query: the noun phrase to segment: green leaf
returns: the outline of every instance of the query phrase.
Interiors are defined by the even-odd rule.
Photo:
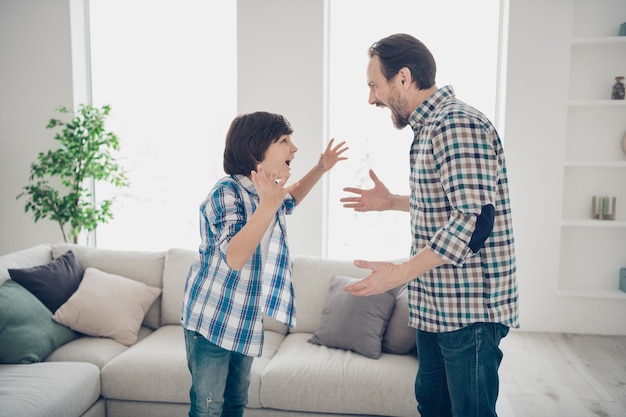
[[[65,241],[69,237],[76,241],[76,237],[84,230],[89,231],[95,230],[99,224],[105,223],[113,218],[111,200],[106,200],[96,204],[89,189],[91,181],[107,182],[117,187],[126,187],[130,185],[125,171],[117,162],[111,151],[120,151],[120,141],[117,135],[105,130],[105,120],[112,109],[108,104],[96,109],[92,105],[81,104],[70,120],[51,118],[45,128],[50,129],[58,129],[53,138],[59,142],[59,148],[39,153],[35,162],[31,164],[29,183],[16,198],[26,198],[24,212],[31,212],[35,222],[45,218],[58,223]],[[57,109],[62,115],[71,113],[66,107]]]

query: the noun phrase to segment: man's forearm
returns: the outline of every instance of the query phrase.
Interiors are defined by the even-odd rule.
[[[408,212],[409,210],[409,202],[410,200],[408,195],[398,195],[392,194],[390,198],[391,207],[390,210],[394,210]]]

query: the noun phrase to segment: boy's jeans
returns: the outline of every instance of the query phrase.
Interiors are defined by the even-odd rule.
[[[460,330],[442,333],[431,333],[417,330],[417,345],[419,361],[419,367],[415,383],[415,394],[418,404],[418,409],[422,417],[447,417],[451,416],[476,417],[496,417],[495,407],[499,388],[498,370],[503,355],[499,347],[500,340],[508,334],[509,327],[494,323],[476,323]]]
[[[188,417],[241,417],[248,400],[248,390],[250,382],[250,373],[253,357],[247,356],[226,350],[210,342],[198,333],[184,329],[188,366],[192,376],[192,385],[190,391],[190,399],[191,405]]]

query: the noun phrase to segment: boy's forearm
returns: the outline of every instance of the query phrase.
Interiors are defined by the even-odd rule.
[[[299,186],[294,189],[290,193],[295,200],[298,205],[302,200],[311,190],[324,174],[326,171],[317,163],[308,173],[303,176],[299,182]]]
[[[226,256],[226,262],[230,268],[238,271],[242,269],[255,251],[269,226],[275,215],[275,211],[264,209],[260,204],[257,209],[242,228],[232,238],[228,245]]]

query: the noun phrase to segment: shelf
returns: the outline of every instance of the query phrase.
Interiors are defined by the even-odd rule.
[[[573,167],[596,168],[626,168],[626,161],[587,161],[581,160],[579,161],[565,161],[564,164],[565,167]]]
[[[570,100],[567,102],[568,106],[573,107],[581,106],[596,107],[626,107],[626,100],[612,100],[608,99],[604,100],[599,100]]]
[[[619,299],[626,300],[626,293],[619,290],[618,288],[614,290],[558,290],[558,295],[563,297],[582,298],[588,298],[611,299]]]
[[[572,45],[589,45],[612,44],[622,44],[626,45],[626,36],[605,36],[603,37],[577,37],[572,39]]]
[[[560,224],[564,227],[577,227],[600,228],[626,228],[626,221],[618,220],[607,220],[585,219],[562,219]]]

